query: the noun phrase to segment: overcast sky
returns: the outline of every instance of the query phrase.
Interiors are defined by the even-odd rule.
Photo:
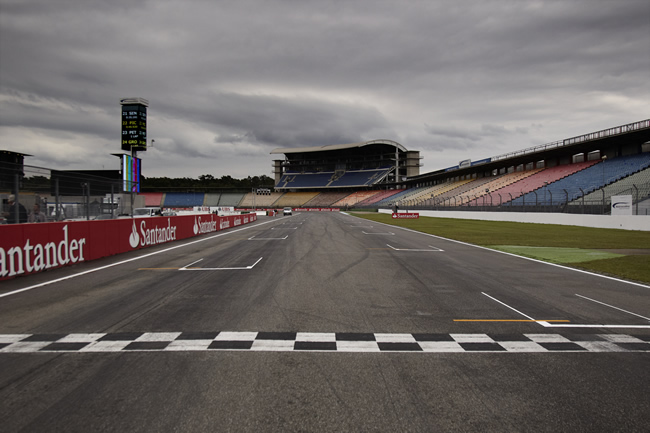
[[[56,169],[119,169],[118,159],[109,154],[121,152],[121,97],[148,98],[148,139],[155,139],[155,147],[141,154],[145,176],[189,177],[230,175],[237,178],[265,174],[270,176],[274,148],[342,144],[382,138],[394,140],[424,156],[422,173],[456,165],[460,160],[485,158],[650,117],[650,0],[493,1],[489,0],[404,1],[206,0],[110,0],[0,0],[0,149],[29,153],[26,164]]]

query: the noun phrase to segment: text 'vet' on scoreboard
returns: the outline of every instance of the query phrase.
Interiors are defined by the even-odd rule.
[[[136,98],[123,98],[119,101],[122,106],[122,134],[121,149],[125,151],[147,151],[147,108],[149,104],[148,100],[138,97]]]

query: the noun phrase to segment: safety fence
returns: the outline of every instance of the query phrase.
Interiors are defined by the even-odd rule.
[[[40,213],[46,221],[109,219],[122,215],[131,215],[137,195],[129,191],[132,185],[125,184],[117,170],[71,171],[57,170],[25,165],[14,165],[4,162],[0,165],[0,222],[25,222],[31,213]],[[9,198],[14,198],[17,205],[12,207]]]
[[[492,192],[471,197],[456,196],[441,198],[434,197],[420,202],[413,200],[404,200],[400,202],[401,208],[425,210],[479,211],[502,212],[543,212],[566,213],[597,214],[601,215],[611,213],[612,196],[626,195],[631,196],[633,215],[650,215],[650,183],[643,184],[628,184],[626,188],[610,189],[602,189],[591,192],[587,192],[579,188],[567,189],[557,192],[549,190],[533,191],[529,194],[523,195],[503,194],[496,192]]]

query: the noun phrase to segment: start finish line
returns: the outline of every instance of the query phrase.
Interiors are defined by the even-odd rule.
[[[419,213],[392,213],[392,218],[395,219],[419,219]]]

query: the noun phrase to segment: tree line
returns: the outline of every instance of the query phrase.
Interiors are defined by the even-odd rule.
[[[221,189],[236,189],[249,191],[253,188],[274,188],[274,180],[266,175],[249,177],[238,179],[225,175],[219,178],[209,174],[205,174],[195,178],[141,177],[141,192],[187,191],[207,191]],[[20,185],[21,190],[33,192],[47,192],[54,189],[51,179],[45,176],[38,175],[21,178]],[[79,186],[79,177],[69,178],[61,175],[60,180],[61,189],[70,185]],[[117,178],[109,179],[103,179],[107,184],[113,182],[119,188],[121,181],[117,172]],[[102,177],[94,177],[88,180],[94,187],[101,183]],[[8,191],[13,189],[13,183],[8,183],[1,188]]]
[[[232,189],[244,189],[249,190],[253,188],[272,188],[274,185],[274,180],[266,175],[248,177],[241,179],[237,179],[227,175],[218,178],[209,174],[199,175],[198,179],[188,178],[147,177],[141,180],[141,192],[148,192],[178,190],[195,190]]]

